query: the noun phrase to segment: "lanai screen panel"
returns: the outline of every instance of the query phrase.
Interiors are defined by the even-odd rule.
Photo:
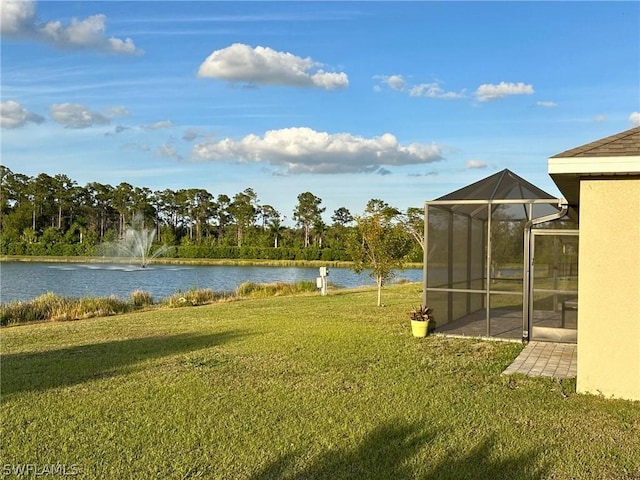
[[[523,332],[524,304],[523,279],[525,270],[524,259],[524,229],[528,220],[557,212],[558,200],[506,170],[425,205],[425,242],[424,303],[432,309],[437,331],[470,336],[492,336],[512,338],[521,338]]]
[[[428,211],[427,233],[429,240],[427,254],[430,260],[429,267],[425,272],[426,281],[428,288],[439,289],[451,288],[449,261],[451,257],[452,240],[452,214],[447,208],[431,207]],[[446,292],[433,291],[430,295],[428,305],[432,310],[436,324],[443,324],[449,317],[449,303],[450,295]]]
[[[459,213],[447,205],[428,207],[428,260],[429,267],[426,271],[427,286],[430,290],[428,306],[433,309],[433,315],[438,327],[459,319],[484,307],[484,298],[481,293],[486,285],[486,223],[483,219],[474,218],[465,212]]]

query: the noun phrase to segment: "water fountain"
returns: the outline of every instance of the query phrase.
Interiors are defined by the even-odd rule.
[[[156,229],[148,229],[144,227],[144,223],[142,217],[136,215],[131,227],[127,228],[122,239],[112,245],[116,256],[123,257],[130,259],[142,268],[146,268],[151,260],[161,255],[170,249],[166,246],[162,246],[152,251],[153,247],[153,243],[156,233]]]

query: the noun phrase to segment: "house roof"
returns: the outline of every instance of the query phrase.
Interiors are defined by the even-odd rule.
[[[640,176],[640,126],[625,131],[566,151],[550,157],[548,161],[548,172],[562,193],[572,206],[579,206],[580,179],[586,177]]]
[[[563,152],[550,158],[585,157],[604,157],[627,156],[636,156],[640,155],[640,126],[628,130]]]

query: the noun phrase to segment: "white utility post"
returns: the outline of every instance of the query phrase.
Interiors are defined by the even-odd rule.
[[[329,274],[329,272],[328,267],[320,267],[319,270],[320,276],[316,278],[317,288],[321,289],[321,295],[326,297],[327,293],[327,278]]]

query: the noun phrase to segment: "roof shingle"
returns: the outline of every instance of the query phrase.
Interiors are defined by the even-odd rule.
[[[640,156],[640,126],[628,130],[563,152],[553,156],[552,158],[583,157],[606,157],[629,156]]]

